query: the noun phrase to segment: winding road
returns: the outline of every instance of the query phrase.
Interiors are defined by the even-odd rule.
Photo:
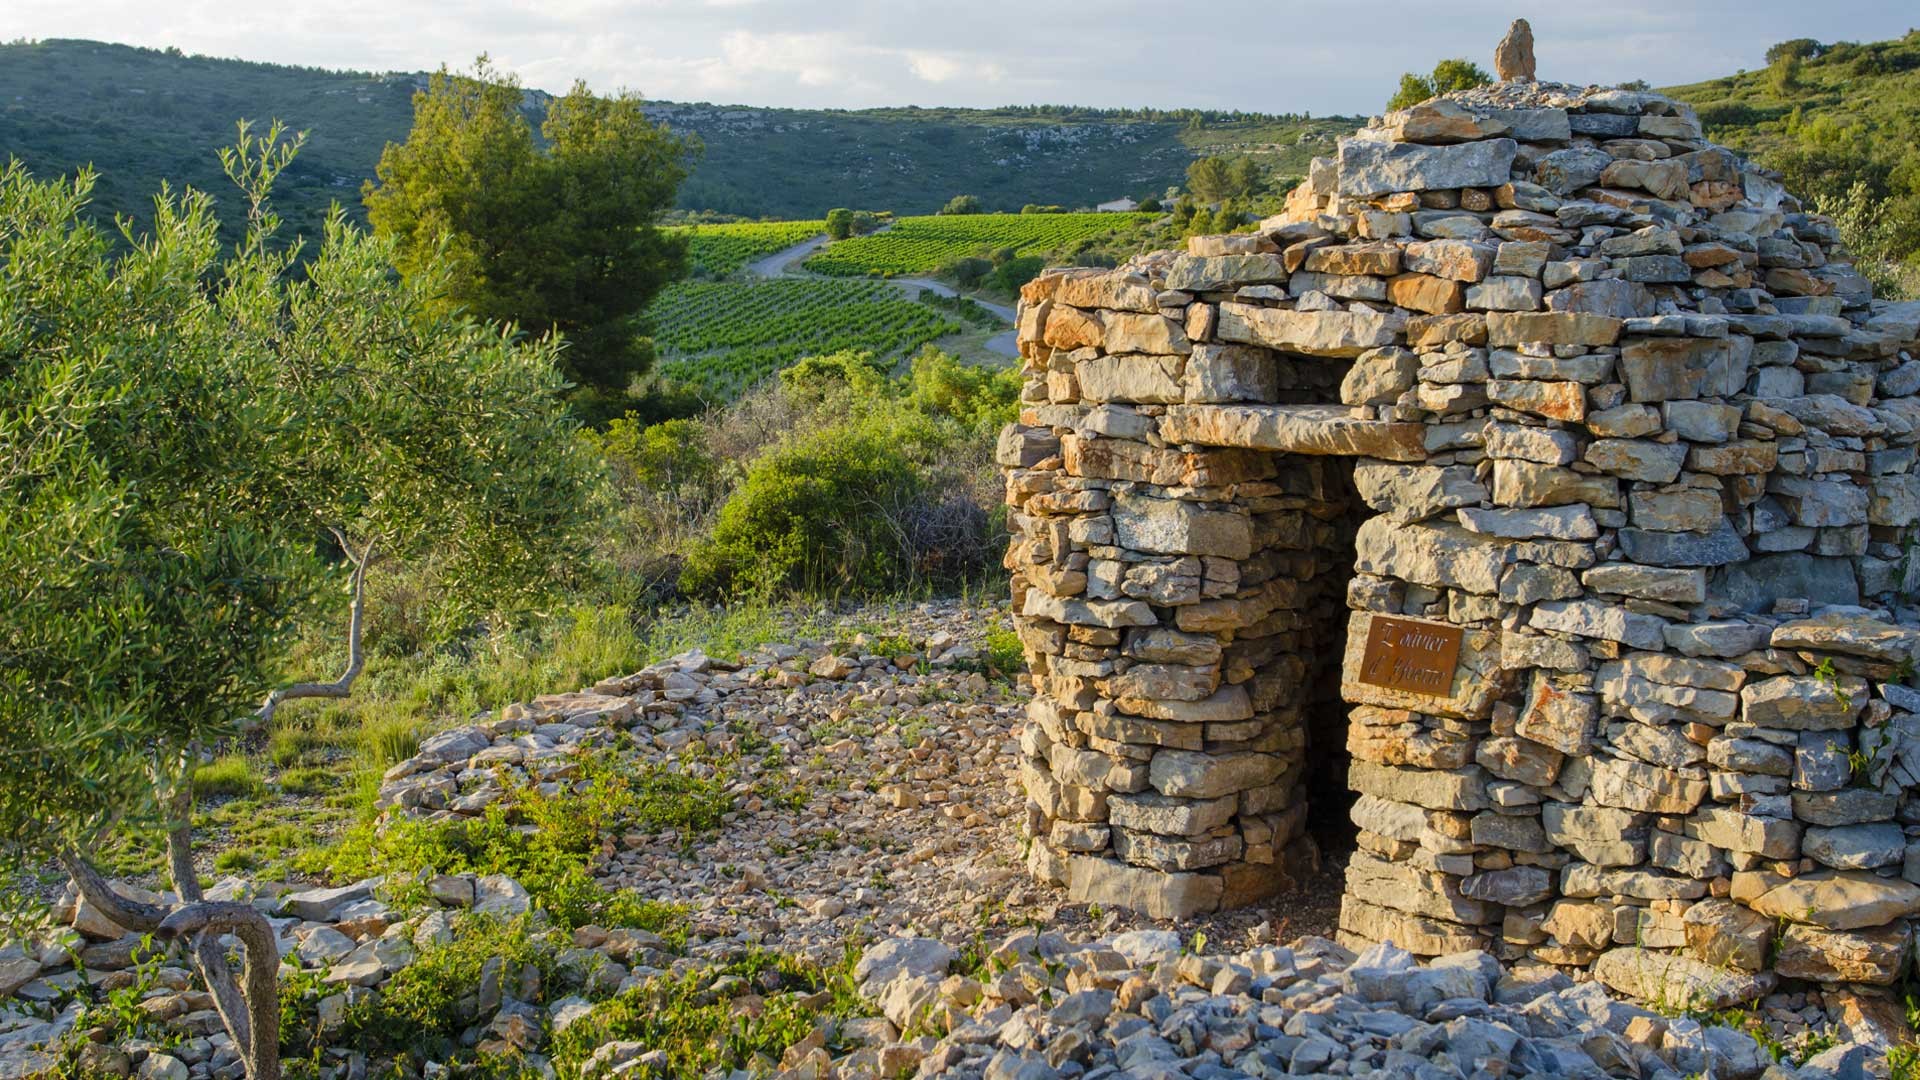
[[[829,238],[822,234],[748,264],[746,270],[750,275],[768,278],[787,276],[824,277],[804,270],[798,265],[806,258],[826,245]],[[1017,320],[1014,309],[1005,305],[970,297],[974,302],[1007,322],[1010,328],[986,340],[985,347],[999,355],[1018,357],[1017,332],[1010,326]],[[921,291],[932,291],[936,296],[951,297],[961,295],[951,287],[932,279],[917,277],[884,279],[903,290],[910,298],[917,298]]]

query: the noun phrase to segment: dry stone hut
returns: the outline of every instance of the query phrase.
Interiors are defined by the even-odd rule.
[[[1022,743],[1032,872],[1081,900],[1179,918],[1283,894],[1343,827],[1352,846],[1340,923],[1344,937],[1433,955],[1471,948],[1583,969],[1624,990],[1725,1002],[1757,995],[1780,978],[1886,986],[1907,963],[1920,894],[1920,690],[1909,689],[1920,644],[1913,543],[1920,506],[1920,305],[1877,301],[1828,220],[1807,212],[1769,176],[1707,140],[1688,107],[1649,93],[1514,82],[1428,102],[1353,135],[1252,235],[1202,237],[1115,270],[1051,270],[1025,289],[1019,318],[1026,405],[999,447],[1015,536],[1007,561],[1034,692]]]

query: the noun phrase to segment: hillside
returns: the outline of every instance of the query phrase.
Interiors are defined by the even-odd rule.
[[[1920,29],[1896,41],[1824,44],[1807,38],[1780,43],[1770,49],[1763,68],[1664,91],[1695,106],[1710,138],[1749,153],[1784,175],[1786,185],[1837,218],[1848,244],[1880,286],[1891,294],[1920,295]]]
[[[816,217],[836,204],[930,214],[955,193],[976,193],[989,209],[1017,209],[1029,202],[1086,205],[1124,195],[1143,196],[1180,181],[1195,154],[1227,152],[1257,155],[1281,172],[1303,175],[1308,158],[1331,149],[1333,135],[1353,126],[1350,118],[1305,119],[1241,114],[1088,110],[1066,108],[813,110],[771,109],[659,102],[651,110],[658,119],[702,139],[705,157],[682,191],[681,206],[755,217]],[[359,185],[372,174],[383,144],[404,138],[411,121],[411,95],[424,75],[332,71],[220,59],[79,40],[0,44],[0,152],[20,159],[38,175],[65,173],[90,162],[102,173],[96,205],[108,212],[145,214],[148,196],[163,179],[221,192],[225,186],[213,151],[231,141],[236,119],[279,120],[309,133],[308,149],[282,182],[282,211],[298,228],[309,228],[335,199],[358,211]]]
[[[1711,139],[1760,155],[1781,155],[1800,147],[1811,129],[1834,130],[1855,127],[1890,154],[1912,147],[1920,133],[1920,29],[1899,40],[1866,44],[1840,43],[1829,46],[1808,42],[1801,46],[1816,53],[1796,62],[1779,60],[1756,69],[1688,85],[1665,88],[1663,92],[1695,106]]]

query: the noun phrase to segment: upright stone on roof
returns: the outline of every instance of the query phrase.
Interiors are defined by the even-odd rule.
[[[1497,45],[1494,58],[1497,78],[1503,82],[1533,82],[1536,78],[1536,67],[1533,36],[1530,25],[1525,18],[1514,20],[1505,36]]]

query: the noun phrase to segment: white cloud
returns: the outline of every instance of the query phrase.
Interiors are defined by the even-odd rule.
[[[0,37],[82,37],[276,62],[383,70],[463,66],[483,51],[533,86],[562,91],[577,77],[598,89],[635,88],[653,97],[767,105],[850,107],[907,104],[987,105],[1035,102],[1356,113],[1377,109],[1404,70],[1424,70],[1442,57],[1467,56],[1484,64],[1514,11],[1509,0],[1462,0],[1442,10],[1425,0],[1376,0],[1358,29],[1322,0],[1215,0],[1203,19],[1188,19],[1161,0],[1110,0],[1100,9],[1035,0],[972,0],[961,19],[947,0],[283,0],[263,7],[219,0],[0,0]],[[1543,76],[1571,81],[1692,81],[1759,65],[1769,43],[1797,36],[1870,40],[1904,34],[1913,12],[1884,0],[1828,0],[1814,7],[1787,0],[1595,0],[1584,5],[1532,12]]]

